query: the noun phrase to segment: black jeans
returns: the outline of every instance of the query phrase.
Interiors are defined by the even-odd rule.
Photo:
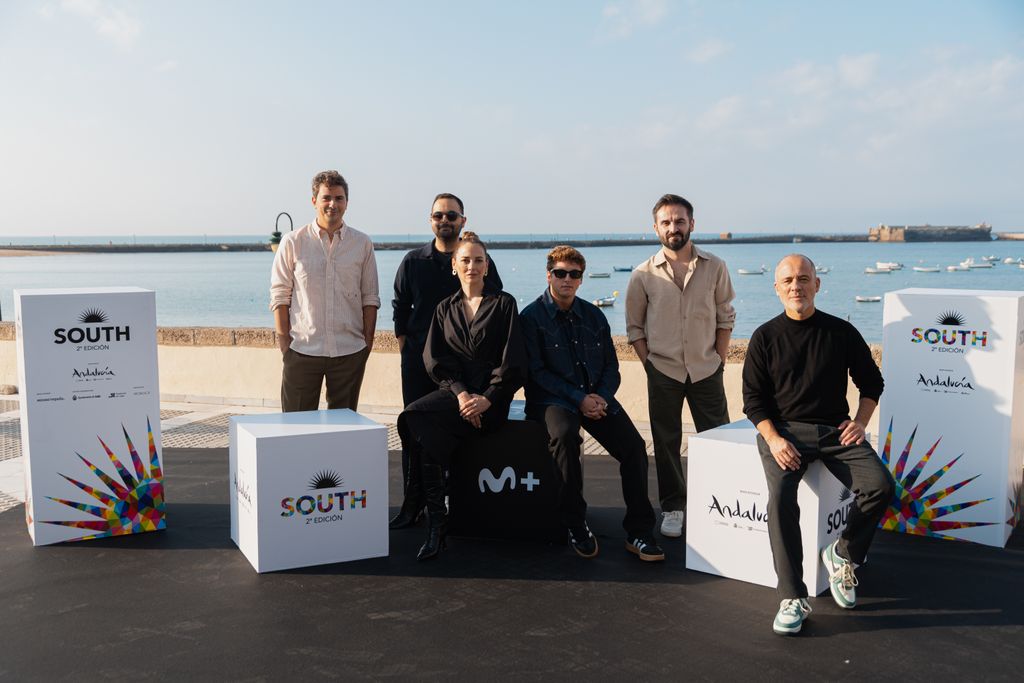
[[[864,561],[878,524],[894,495],[894,483],[891,475],[867,441],[859,445],[840,445],[840,430],[831,426],[797,422],[775,421],[775,428],[800,452],[801,464],[799,470],[784,470],[777,464],[765,440],[758,434],[757,443],[769,488],[768,517],[769,536],[778,580],[778,594],[781,599],[808,597],[802,570],[803,559],[797,498],[798,486],[810,463],[818,459],[845,486],[856,496],[836,548],[841,556],[858,564]]]
[[[587,505],[583,495],[583,476],[581,458],[582,439],[579,432],[581,426],[599,442],[619,464],[622,493],[627,508],[622,525],[630,537],[650,536],[656,519],[648,495],[648,462],[645,443],[625,411],[607,415],[599,420],[593,420],[559,406],[545,406],[543,417],[550,439],[549,448],[555,460],[561,480],[559,488],[559,507],[562,523],[571,528],[584,524]]]
[[[649,414],[653,439],[660,505],[663,512],[684,510],[686,506],[686,483],[680,455],[682,443],[682,411],[684,400],[688,400],[697,433],[729,423],[729,415],[723,380],[724,364],[712,375],[697,382],[682,382],[662,374],[649,360],[643,364],[647,373]]]

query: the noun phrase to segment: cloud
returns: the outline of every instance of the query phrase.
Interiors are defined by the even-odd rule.
[[[822,66],[809,62],[802,62],[782,72],[778,79],[781,85],[792,93],[799,96],[824,98],[831,93],[835,79],[833,68],[826,66]]]
[[[48,21],[54,17],[56,12],[54,6],[50,4],[46,4],[39,6],[36,10],[37,15],[42,19]]]
[[[697,118],[696,124],[699,129],[710,132],[725,128],[733,124],[739,116],[742,104],[742,98],[738,96],[731,96],[719,100]]]
[[[687,59],[693,63],[702,64],[707,63],[730,52],[733,46],[731,44],[715,39],[710,39],[702,42],[687,53]]]
[[[873,82],[880,59],[879,54],[869,53],[857,56],[841,56],[838,63],[838,72],[840,80],[844,85],[855,88],[863,88]]]
[[[175,70],[178,66],[178,61],[171,59],[169,59],[162,62],[153,69],[158,73],[162,73],[169,72]]]
[[[103,0],[61,0],[61,9],[70,14],[81,17],[91,22],[96,33],[103,38],[108,40],[123,49],[129,49],[134,46],[141,32],[141,24],[137,17],[131,15],[120,7]]]
[[[666,0],[621,0],[605,4],[601,12],[602,18],[599,34],[603,38],[615,40],[626,39],[633,35],[636,30],[657,24],[663,18],[668,14],[668,5]]]

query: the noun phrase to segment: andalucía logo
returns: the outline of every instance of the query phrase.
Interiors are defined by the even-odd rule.
[[[304,519],[305,524],[323,524],[342,520],[347,498],[350,510],[366,508],[367,496],[365,488],[357,497],[356,491],[340,490],[345,485],[343,480],[335,471],[321,470],[310,479],[309,490],[315,492],[315,496],[308,494],[297,497],[286,497],[281,500],[281,517],[290,518],[298,514],[298,519]]]
[[[965,376],[960,376],[959,379],[954,375],[950,374],[949,371],[940,369],[935,375],[926,377],[923,373],[919,373],[918,379],[916,381],[917,386],[923,391],[939,393],[956,393],[966,395],[972,393],[975,389],[970,380]]]
[[[76,350],[108,350],[110,342],[130,341],[130,326],[102,325],[109,320],[109,316],[103,311],[97,308],[90,308],[82,312],[78,317],[78,322],[84,327],[58,328],[54,330],[54,344],[61,344],[70,343],[79,345]]]
[[[709,514],[717,514],[721,517],[731,519],[739,519],[766,524],[768,519],[768,514],[766,510],[759,510],[755,500],[749,507],[743,508],[737,498],[734,506],[722,505],[718,500],[716,496],[712,494],[712,503],[708,506],[709,510]]]
[[[988,330],[957,329],[966,326],[966,320],[963,315],[956,311],[950,310],[939,315],[934,323],[940,327],[914,327],[911,332],[911,342],[917,344],[923,344],[934,352],[964,354],[966,348],[989,349]]]

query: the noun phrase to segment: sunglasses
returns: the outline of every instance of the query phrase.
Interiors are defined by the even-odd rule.
[[[462,216],[462,214],[453,210],[445,212],[435,212],[431,214],[431,217],[434,221],[439,222],[446,218],[448,221],[453,222]]]
[[[574,280],[582,279],[584,271],[579,269],[566,270],[564,269],[553,269],[549,272],[557,279],[563,279],[567,276]]]

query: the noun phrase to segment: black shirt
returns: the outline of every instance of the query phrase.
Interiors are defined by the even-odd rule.
[[[518,309],[514,297],[506,293],[485,287],[484,296],[472,321],[467,321],[461,290],[444,300],[436,307],[427,336],[423,357],[427,372],[440,388],[457,395],[464,390],[483,395],[494,404],[509,404],[525,379],[527,364],[519,323]]]
[[[846,398],[849,373],[862,397],[877,401],[883,391],[883,379],[873,359],[869,348],[856,328],[846,321],[818,310],[804,321],[793,320],[783,313],[758,327],[750,338],[743,370],[744,413],[756,425],[764,419],[805,422],[836,427],[849,418],[849,407]]]
[[[451,255],[437,250],[433,240],[421,248],[409,251],[402,260],[395,277],[393,307],[394,332],[396,336],[407,336],[406,343],[412,342],[415,349],[422,349],[435,309],[440,302],[461,289],[458,277],[452,273]],[[496,267],[488,255],[488,268],[484,283],[495,290],[501,290],[503,286]]]

